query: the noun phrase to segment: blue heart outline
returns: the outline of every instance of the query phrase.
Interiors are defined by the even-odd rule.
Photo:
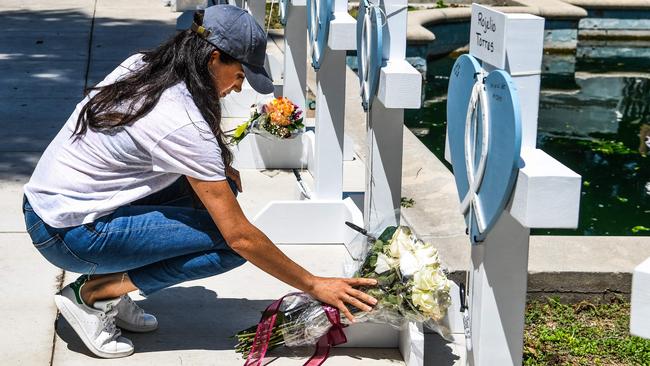
[[[481,80],[482,68],[477,59],[470,55],[461,55],[452,68],[448,91],[447,114],[449,147],[459,198],[462,202],[470,189],[465,159],[465,125],[468,106],[475,82],[483,83],[488,97],[489,131],[488,153],[484,179],[476,193],[481,203],[485,227],[482,231],[478,228],[475,211],[469,210],[465,215],[472,245],[482,242],[496,223],[511,198],[520,165],[521,143],[521,114],[518,95],[512,77],[504,70],[494,70]],[[476,154],[473,159],[475,169],[478,159]],[[479,137],[477,145],[483,143]],[[481,151],[478,147],[474,151]]]

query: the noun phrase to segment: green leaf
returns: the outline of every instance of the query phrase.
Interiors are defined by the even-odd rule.
[[[380,240],[387,243],[390,242],[391,239],[397,229],[397,227],[395,226],[388,226],[380,236],[378,239],[379,240]]]
[[[232,138],[233,142],[238,143],[246,136],[250,121],[250,120],[238,126],[237,127],[234,132]]]
[[[378,277],[377,278],[378,284],[381,286],[390,286],[397,278],[396,274],[395,274],[394,270],[390,270],[384,273]]]
[[[369,259],[368,264],[370,267],[374,269],[376,267],[377,261],[377,256],[375,255],[371,255]]]
[[[372,252],[377,254],[381,252],[383,252],[383,247],[384,249],[385,242],[381,240],[376,240],[372,247]]]
[[[400,296],[392,294],[388,294],[388,295],[384,297],[384,299],[386,302],[391,304],[397,306],[401,305],[401,300],[402,300]]]
[[[380,289],[375,287],[372,287],[365,290],[365,292],[369,295],[378,299],[383,297],[384,296],[384,292]]]
[[[611,155],[616,154],[621,155],[638,154],[637,150],[629,148],[621,141],[607,140],[596,139],[594,140],[583,140],[577,141],[577,144],[588,148],[594,152],[599,152],[605,155]]]
[[[584,188],[585,187],[589,187],[590,186],[590,182],[585,180],[583,183]]]
[[[637,233],[643,231],[650,231],[650,228],[640,225],[634,227],[630,230],[634,233]]]
[[[617,198],[619,202],[625,203],[628,202],[628,199],[624,197],[619,196],[615,197]]]

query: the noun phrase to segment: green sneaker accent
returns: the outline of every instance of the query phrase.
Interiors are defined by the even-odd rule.
[[[88,279],[88,276],[84,275],[82,275],[74,282],[70,284],[70,286],[73,291],[74,292],[77,303],[81,305],[85,305],[85,304],[82,299],[80,293],[81,288],[85,283]]]

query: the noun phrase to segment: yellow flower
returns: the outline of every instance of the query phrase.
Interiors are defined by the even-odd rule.
[[[249,125],[249,123],[248,121],[238,126],[237,127],[233,135],[236,139],[244,138],[243,137],[243,136],[247,129]]]

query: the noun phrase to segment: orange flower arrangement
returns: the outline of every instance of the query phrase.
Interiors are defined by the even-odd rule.
[[[246,134],[252,131],[268,133],[279,138],[287,138],[291,137],[293,133],[303,129],[303,111],[286,97],[279,97],[273,99],[266,103],[261,103],[257,105],[253,105],[251,109],[251,118],[246,122],[236,128],[232,137],[232,142],[237,143],[243,139]]]
[[[266,110],[269,115],[271,123],[280,126],[284,127],[292,124],[291,118],[295,109],[294,104],[287,98],[283,97],[279,97],[274,99],[266,105]]]

